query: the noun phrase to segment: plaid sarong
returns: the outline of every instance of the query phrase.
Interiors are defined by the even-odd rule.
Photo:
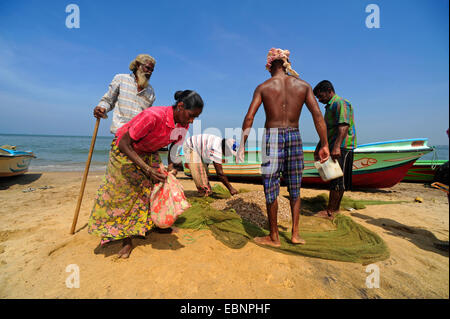
[[[279,194],[280,182],[280,173],[281,173],[287,185],[291,200],[295,200],[300,196],[300,192],[302,173],[304,166],[302,142],[299,130],[298,128],[271,128],[265,130],[264,135],[265,142],[263,142],[262,161],[261,170],[266,200],[268,204],[273,203],[277,198]]]

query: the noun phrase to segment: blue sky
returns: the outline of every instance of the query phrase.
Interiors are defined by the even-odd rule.
[[[91,135],[95,124],[92,111],[115,74],[128,72],[128,64],[138,53],[150,53],[157,62],[151,81],[156,93],[155,105],[172,105],[174,91],[182,89],[196,89],[205,100],[205,108],[200,118],[202,130],[216,127],[224,133],[226,128],[240,128],[256,86],[271,76],[265,69],[265,60],[268,50],[273,47],[290,49],[293,68],[313,86],[323,79],[332,81],[338,94],[350,100],[354,106],[358,143],[420,137],[428,137],[431,145],[448,145],[449,81],[449,0],[417,1],[363,1],[357,0],[333,1],[217,1],[4,1],[0,2],[0,133]],[[318,139],[310,114],[305,106],[299,123],[304,141],[315,143]],[[376,3],[380,9],[380,29],[368,29],[365,24],[367,4]],[[65,24],[67,14],[64,9],[71,3],[78,5],[80,10],[80,29],[68,29]],[[102,121],[98,135],[109,136],[110,120]],[[261,106],[254,124],[255,128],[264,127],[264,112]]]

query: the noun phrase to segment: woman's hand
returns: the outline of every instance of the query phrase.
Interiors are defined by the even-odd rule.
[[[168,173],[174,175],[172,176],[176,176],[178,172],[178,171],[175,167],[174,169],[174,165],[171,163],[170,163],[167,168]]]
[[[177,169],[173,169],[169,171],[169,174],[173,174],[171,175],[176,176],[178,172],[178,170]]]
[[[159,172],[155,169],[149,166],[149,167],[144,170],[144,172],[152,181],[157,182],[163,182],[165,181],[167,177],[163,172]]]

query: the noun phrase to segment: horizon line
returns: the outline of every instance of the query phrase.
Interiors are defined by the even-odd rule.
[[[0,131],[0,135],[11,136],[26,136],[55,137],[81,137],[92,138],[92,135],[71,135],[51,134],[41,134],[15,133],[1,133]],[[97,138],[113,138],[112,134],[109,136],[103,136],[97,135]],[[431,146],[449,146],[450,142],[449,144],[437,144]],[[316,142],[302,142],[305,143],[318,143]],[[368,143],[363,143],[359,145],[367,144]],[[372,143],[379,143],[377,142],[369,142]],[[429,137],[428,139],[427,137],[428,141],[430,141]],[[392,141],[396,141],[394,140],[389,140]],[[383,142],[385,141],[380,141]]]

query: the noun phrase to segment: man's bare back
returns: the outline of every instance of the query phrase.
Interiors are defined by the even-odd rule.
[[[263,83],[256,89],[261,91],[260,92],[266,115],[265,128],[278,128],[293,127],[298,128],[299,120],[303,104],[305,103],[309,87],[309,85],[304,81],[288,75],[282,74],[271,78]]]
[[[242,128],[243,132],[241,142],[241,146],[245,145],[250,130],[253,124],[254,118],[261,104],[264,104],[265,113],[266,115],[265,128],[285,128],[290,127],[295,128],[299,128],[299,120],[303,104],[305,104],[312,115],[315,126],[323,146],[327,148],[323,154],[323,159],[327,160],[328,144],[326,137],[326,126],[311,86],[307,82],[286,74],[284,67],[277,61],[275,61],[271,71],[272,77],[256,87],[247,113],[244,119]],[[243,154],[244,150],[242,147],[238,153],[238,160],[243,162]]]
[[[283,139],[288,136],[289,142],[280,144],[285,145],[291,150],[287,152],[276,152],[277,160],[264,163],[272,166],[274,173],[262,174],[266,200],[270,232],[269,236],[258,237],[253,240],[257,243],[276,247],[280,246],[277,221],[279,182],[280,174],[278,163],[288,161],[293,169],[284,172],[291,184],[289,189],[292,218],[292,236],[291,243],[296,244],[304,244],[305,242],[299,235],[298,225],[299,223],[300,201],[299,191],[301,183],[301,169],[296,170],[303,164],[302,148],[299,128],[299,120],[303,104],[305,104],[312,115],[313,121],[321,142],[320,157],[321,162],[326,161],[329,156],[328,143],[326,133],[326,125],[310,85],[306,82],[288,74],[288,69],[290,74],[299,75],[291,67],[289,60],[289,51],[272,48],[269,52],[266,67],[271,74],[271,78],[258,86],[255,90],[248,110],[242,125],[242,134],[240,147],[237,153],[236,162],[244,162],[245,154],[245,144],[249,135],[256,114],[261,104],[264,105],[266,117],[265,128],[296,128],[292,130],[279,130]],[[265,145],[271,142],[270,138],[265,140]]]

